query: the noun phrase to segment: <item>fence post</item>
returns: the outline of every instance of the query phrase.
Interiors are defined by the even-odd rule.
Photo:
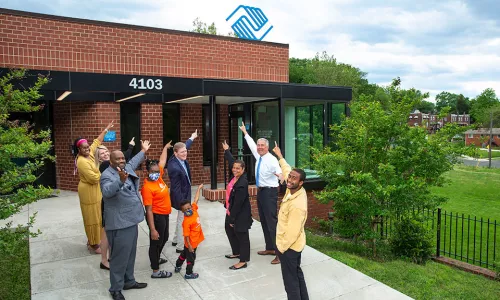
[[[440,255],[440,243],[441,225],[441,208],[438,208],[437,220],[436,229],[437,227],[437,232],[436,257],[439,257]]]

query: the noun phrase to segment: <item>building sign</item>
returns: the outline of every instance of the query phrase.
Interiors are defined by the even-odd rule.
[[[116,141],[116,131],[109,131],[105,134],[104,138],[104,142],[112,142]]]
[[[235,33],[239,38],[253,40],[257,40],[261,41],[270,31],[274,27],[268,23],[268,19],[260,8],[252,7],[248,6],[240,5],[230,14],[226,21],[232,19],[231,22],[235,20],[232,26],[231,26]],[[236,17],[238,12],[239,18]]]

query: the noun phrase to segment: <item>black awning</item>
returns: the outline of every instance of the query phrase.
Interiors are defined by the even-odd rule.
[[[29,70],[27,78],[21,84],[25,87],[32,86],[38,74],[50,77],[50,82],[42,88],[42,93],[51,100],[55,100],[65,92],[70,90],[71,94],[63,101],[116,101],[126,98],[131,97],[130,101],[139,102],[167,102],[200,96],[218,96],[237,97],[240,102],[242,97],[264,98],[311,99],[347,102],[352,99],[352,88],[348,87],[308,85],[273,82],[238,80],[210,79],[138,75],[111,74],[59,71],[36,70]],[[8,72],[8,68],[0,68],[0,75]]]

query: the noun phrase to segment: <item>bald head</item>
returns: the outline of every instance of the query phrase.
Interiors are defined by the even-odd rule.
[[[120,167],[122,169],[126,168],[125,167],[125,163],[126,161],[123,152],[119,150],[115,150],[111,152],[110,157],[110,165],[114,168]]]

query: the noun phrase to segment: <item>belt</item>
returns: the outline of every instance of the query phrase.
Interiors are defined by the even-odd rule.
[[[272,187],[265,186],[261,187],[256,187],[259,189],[257,190],[270,189],[278,189],[278,187]]]

